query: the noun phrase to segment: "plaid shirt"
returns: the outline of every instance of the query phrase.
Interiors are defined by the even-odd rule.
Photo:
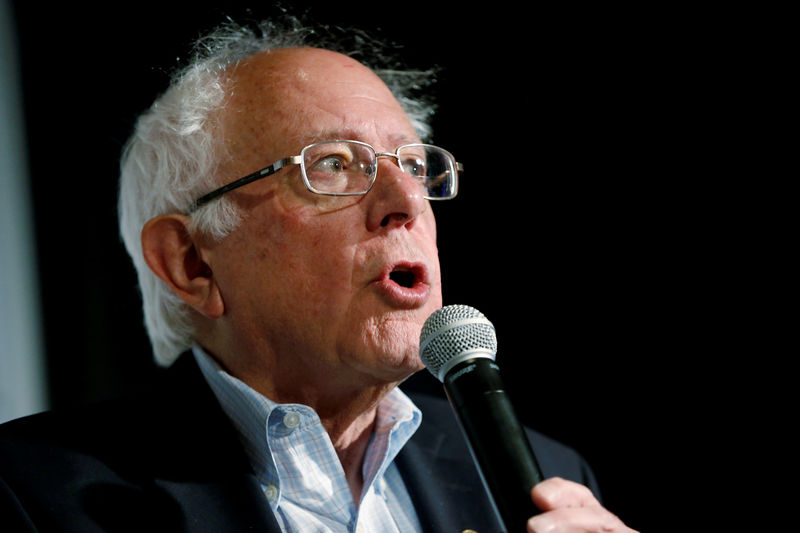
[[[421,531],[419,520],[393,460],[421,423],[421,413],[406,395],[396,388],[379,403],[375,427],[364,458],[363,471],[364,484],[359,505],[354,501],[337,454],[317,414],[312,408],[299,404],[277,404],[252,389],[220,368],[201,348],[194,347],[194,355],[205,377],[224,410],[235,426],[267,500],[283,532],[412,533]]]

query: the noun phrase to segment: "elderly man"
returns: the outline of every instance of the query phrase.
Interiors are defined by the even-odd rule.
[[[422,143],[425,113],[402,94],[399,99],[376,73],[352,58],[327,49],[302,46],[297,37],[265,39],[237,29],[216,37],[223,44],[183,73],[140,121],[124,157],[120,204],[122,232],[140,275],[149,332],[159,361],[171,366],[151,391],[80,413],[38,416],[11,423],[0,432],[0,517],[12,531],[309,531],[376,532],[501,530],[448,406],[422,397],[414,403],[396,386],[422,367],[417,344],[423,321],[442,304],[435,221],[430,202],[455,196],[459,165],[448,151]],[[531,433],[546,479],[530,495],[542,512],[528,522],[528,531],[631,531],[601,506],[584,484],[594,485],[590,472],[576,454],[540,435]]]

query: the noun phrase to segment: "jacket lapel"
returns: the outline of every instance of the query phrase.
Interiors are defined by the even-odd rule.
[[[497,533],[505,530],[497,518],[459,428],[452,413],[442,409],[441,404],[428,402],[425,397],[409,394],[415,403],[423,412],[423,423],[415,434],[397,456],[396,463],[426,533],[459,533],[470,530],[480,533]]]
[[[279,527],[254,475],[233,427],[206,383],[191,354],[184,354],[168,371],[160,394],[161,412],[151,423],[151,433],[160,436],[154,446],[144,446],[142,452],[152,456],[148,462],[156,489],[179,505],[183,530],[193,533],[231,531],[252,531],[281,533]],[[156,409],[146,409],[152,413]]]

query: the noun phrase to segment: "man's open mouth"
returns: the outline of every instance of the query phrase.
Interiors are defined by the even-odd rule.
[[[401,262],[391,266],[387,273],[375,280],[386,298],[394,305],[407,308],[416,307],[425,303],[430,295],[431,289],[427,271],[425,265],[421,263]]]
[[[389,279],[403,287],[410,288],[414,286],[418,276],[412,268],[402,267],[397,267],[389,273]]]

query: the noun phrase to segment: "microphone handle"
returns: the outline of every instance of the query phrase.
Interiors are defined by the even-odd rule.
[[[523,429],[505,392],[497,364],[491,358],[477,357],[457,364],[448,372],[443,381],[446,394],[455,412],[469,444],[471,453],[480,473],[484,485],[508,533],[524,532],[528,518],[540,512],[533,503],[530,496],[531,488],[543,479],[538,463]]]

